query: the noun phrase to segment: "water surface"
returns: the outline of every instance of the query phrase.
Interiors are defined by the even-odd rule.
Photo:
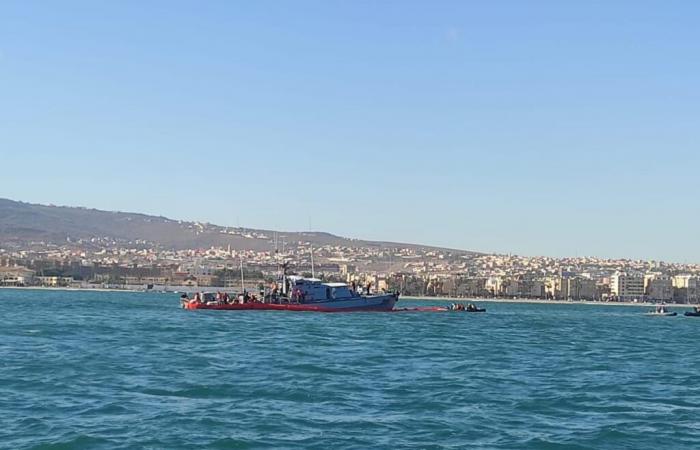
[[[0,290],[0,449],[34,449],[337,448],[485,448],[700,449],[700,362],[697,356],[700,318],[644,317],[642,308],[613,306],[508,304],[485,303],[487,314],[443,313],[361,313],[335,314],[272,312],[187,311],[179,309],[177,294]],[[403,306],[421,303],[402,300]]]

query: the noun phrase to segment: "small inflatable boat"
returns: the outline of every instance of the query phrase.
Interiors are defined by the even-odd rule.
[[[482,312],[486,312],[486,308],[479,308],[475,305],[471,304],[466,305],[458,303],[454,303],[447,307],[447,311],[464,312],[473,313]]]
[[[688,311],[684,313],[685,316],[690,317],[700,317],[700,311]]]
[[[666,317],[677,316],[677,312],[667,312],[669,311],[661,312],[651,311],[646,313],[645,314],[645,315],[650,316],[664,316]]]

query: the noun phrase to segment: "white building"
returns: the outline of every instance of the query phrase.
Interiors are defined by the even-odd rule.
[[[672,301],[674,292],[673,283],[671,277],[657,273],[646,274],[644,278],[644,288],[646,299],[653,301]]]
[[[5,286],[23,286],[31,283],[34,273],[33,271],[22,267],[15,266],[13,267],[0,267],[0,285]]]
[[[626,301],[643,300],[645,292],[644,287],[645,287],[644,278],[638,275],[631,275],[624,273],[616,272],[610,279],[610,287],[611,293],[619,301]]]
[[[579,277],[556,277],[554,284],[554,295],[556,299],[577,300],[595,300],[597,296],[596,282],[592,279]]]
[[[490,277],[486,279],[485,285],[485,289],[491,293],[495,295],[499,295],[501,290],[502,282],[501,278],[497,277]]]
[[[690,275],[681,275],[672,277],[673,291],[674,291],[673,296],[674,300],[678,302],[689,303],[697,303],[700,299],[700,280],[698,277]]]
[[[520,283],[516,280],[506,280],[502,285],[503,295],[510,297],[519,295],[520,291]]]

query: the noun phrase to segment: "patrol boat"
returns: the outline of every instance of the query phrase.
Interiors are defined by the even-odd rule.
[[[282,292],[278,293],[276,288],[260,299],[245,295],[235,297],[227,302],[220,300],[207,301],[200,299],[182,298],[182,307],[186,309],[241,310],[278,310],[301,311],[330,312],[383,311],[392,311],[399,297],[399,292],[369,294],[359,294],[344,283],[325,283],[315,278],[306,278],[298,276],[285,276],[282,285]]]

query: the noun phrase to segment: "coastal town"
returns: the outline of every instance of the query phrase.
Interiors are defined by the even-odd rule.
[[[700,300],[700,265],[623,259],[614,260],[589,257],[561,258],[490,254],[398,244],[392,247],[365,245],[315,245],[302,240],[287,242],[284,235],[269,235],[236,228],[235,233],[266,244],[267,249],[234,249],[229,246],[191,249],[166,249],[145,241],[122,242],[106,238],[73,241],[69,239],[63,244],[36,242],[24,246],[0,244],[0,287],[57,287],[81,289],[120,289],[176,291],[212,290],[263,290],[278,277],[282,270],[328,281],[355,283],[375,291],[400,291],[404,296],[529,299],[572,301],[696,303]]]

